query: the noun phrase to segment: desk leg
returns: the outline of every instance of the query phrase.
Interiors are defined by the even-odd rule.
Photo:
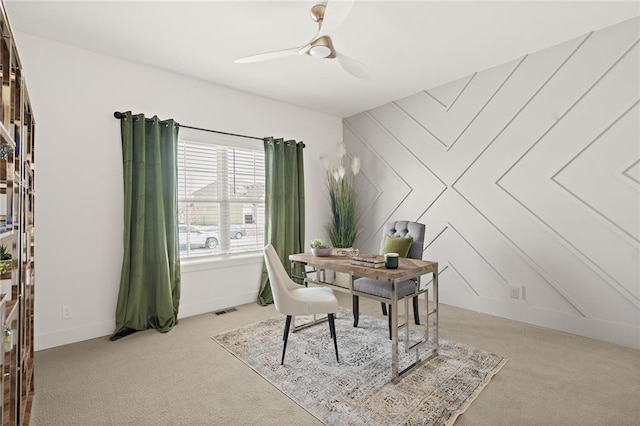
[[[433,299],[435,309],[433,333],[434,335],[434,341],[435,353],[437,354],[439,347],[439,306],[438,283],[438,272],[437,270],[433,272]]]
[[[398,303],[397,284],[396,280],[391,281],[392,289],[392,301],[391,308],[389,314],[391,318],[392,346],[392,375],[393,379],[398,378],[399,374],[398,343]]]
[[[425,333],[424,338],[429,341],[430,333],[430,321],[429,300],[429,293],[428,288],[424,293],[425,315]]]

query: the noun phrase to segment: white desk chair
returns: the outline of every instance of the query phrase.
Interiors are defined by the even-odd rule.
[[[287,316],[283,338],[284,342],[281,365],[283,365],[292,317],[298,315],[327,314],[329,322],[330,334],[334,341],[336,359],[339,363],[337,342],[335,328],[335,315],[339,306],[338,301],[331,289],[323,287],[306,287],[299,285],[292,281],[283,266],[273,246],[269,244],[264,249],[264,256],[276,310],[280,313]]]

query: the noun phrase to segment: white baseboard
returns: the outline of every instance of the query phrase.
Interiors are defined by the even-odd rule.
[[[115,326],[115,318],[109,320],[73,328],[64,329],[48,333],[36,334],[34,337],[34,350],[38,351],[100,337],[108,338],[113,333]],[[256,295],[255,291],[232,295],[191,304],[181,304],[179,310],[178,318],[184,318],[211,312],[256,301]]]
[[[637,349],[640,349],[640,328],[626,324],[616,323],[595,318],[584,317],[563,312],[548,310],[532,306],[521,300],[497,300],[477,297],[453,291],[441,290],[439,300],[442,303],[495,316],[577,335]]]
[[[48,333],[38,334],[34,335],[34,350],[38,351],[91,339],[101,337],[108,338],[114,330],[115,324],[115,319],[110,320],[78,327],[60,330]]]
[[[179,319],[216,311],[256,301],[257,295],[255,291],[251,291],[239,294],[233,294],[229,296],[212,299],[196,303],[188,304],[181,304],[178,316]]]

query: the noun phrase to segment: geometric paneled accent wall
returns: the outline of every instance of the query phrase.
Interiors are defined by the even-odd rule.
[[[344,119],[344,138],[350,153],[362,157],[362,174],[358,177],[361,232],[355,244],[363,251],[377,252],[382,228],[386,221],[404,219],[424,222],[428,226],[423,258],[440,262],[440,302],[640,349],[640,18],[635,18],[440,86]]]

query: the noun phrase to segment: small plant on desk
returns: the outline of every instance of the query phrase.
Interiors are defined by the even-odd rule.
[[[322,249],[331,248],[321,240],[316,238],[317,239],[313,239],[310,243],[310,247],[313,248],[318,248]]]
[[[310,243],[311,250],[314,255],[321,257],[330,256],[332,253],[332,248],[328,245],[324,243],[321,239],[313,239]]]

